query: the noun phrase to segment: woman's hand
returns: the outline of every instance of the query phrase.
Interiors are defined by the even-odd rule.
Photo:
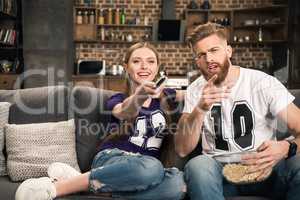
[[[154,82],[146,81],[141,84],[141,85],[137,87],[135,94],[140,98],[143,98],[147,99],[149,97],[156,97],[160,95],[161,91],[162,91],[164,86],[162,85],[158,88],[157,89]]]

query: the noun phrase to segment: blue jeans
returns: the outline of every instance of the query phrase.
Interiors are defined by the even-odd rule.
[[[200,155],[192,159],[186,164],[184,173],[189,195],[192,200],[224,200],[224,197],[235,196],[239,195],[246,196],[264,196],[273,199],[284,200],[282,199],[293,200],[298,200],[300,196],[300,155],[295,156],[287,160],[282,160],[274,167],[271,176],[264,181],[255,184],[235,185],[230,183],[225,180],[222,174],[223,165],[214,159],[204,155]]]
[[[185,185],[182,172],[175,168],[164,169],[160,161],[153,157],[130,153],[116,149],[108,149],[98,153],[94,159],[91,172],[89,179],[90,190],[96,193],[107,192],[111,192],[114,197],[120,197],[128,199],[149,200],[178,200],[183,198]]]

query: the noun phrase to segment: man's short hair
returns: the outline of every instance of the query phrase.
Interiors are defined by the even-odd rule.
[[[212,23],[208,22],[208,23],[197,26],[193,31],[188,37],[187,40],[189,45],[192,47],[199,41],[211,35],[216,34],[218,37],[227,41],[227,34],[224,26],[221,25],[216,23]]]

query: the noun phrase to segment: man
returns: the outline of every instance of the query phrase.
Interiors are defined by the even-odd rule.
[[[279,81],[265,73],[232,65],[230,61],[232,54],[232,49],[227,43],[225,28],[217,24],[208,23],[197,27],[191,35],[189,40],[195,56],[195,61],[202,75],[188,87],[182,116],[179,122],[179,127],[175,139],[176,151],[181,157],[185,157],[194,150],[198,143],[202,142],[203,154],[191,159],[185,167],[185,177],[189,194],[192,200],[220,200],[227,196],[246,195],[269,195],[273,199],[282,199],[295,200],[300,198],[300,157],[298,153],[300,148],[300,111],[292,102],[294,98]],[[255,184],[233,185],[223,179],[222,170],[224,165],[214,156],[231,152],[246,152],[250,153],[243,154],[241,158],[242,163],[250,167],[248,173],[254,173],[259,174]],[[283,120],[291,131],[295,139],[291,140],[276,141],[273,125],[277,118]]]

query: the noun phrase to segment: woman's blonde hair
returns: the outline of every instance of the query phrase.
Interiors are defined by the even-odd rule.
[[[127,64],[129,63],[129,60],[131,56],[134,51],[140,48],[147,48],[153,51],[156,56],[157,62],[159,65],[159,55],[157,51],[154,46],[153,47],[150,43],[146,42],[139,42],[135,44],[130,47],[127,51],[124,58],[124,63]]]

